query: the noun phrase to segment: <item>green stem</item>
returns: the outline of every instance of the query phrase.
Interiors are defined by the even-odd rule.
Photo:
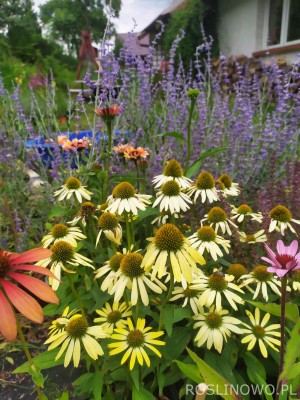
[[[196,103],[196,101],[195,99],[191,99],[191,103],[189,112],[187,130],[187,155],[186,166],[186,170],[188,169],[191,155],[191,126],[194,108]]]
[[[81,310],[82,316],[85,317],[85,313],[83,305],[81,300],[76,289],[75,288],[74,284],[70,275],[70,274],[67,273],[67,278],[72,292],[74,296],[78,303]]]
[[[112,120],[110,119],[109,118],[106,122],[108,138],[107,151],[106,168],[106,172],[104,194],[104,199],[106,199],[108,195],[110,179],[110,162],[111,158],[112,140]]]
[[[137,160],[134,160],[135,168],[136,168],[137,184],[137,190],[140,191],[140,179],[139,168],[137,162]]]
[[[129,221],[128,214],[129,213],[125,212],[125,216],[126,230],[127,239],[128,247],[129,251],[130,251],[132,243],[131,232],[130,222]]]
[[[22,329],[17,316],[15,315],[16,321],[18,334],[26,356],[28,360],[30,367],[34,367],[34,363],[27,345]],[[35,384],[36,391],[38,396],[38,399],[41,400],[42,398],[42,394],[40,388]]]
[[[281,373],[282,373],[284,364],[285,344],[285,313],[286,309],[285,305],[286,305],[287,283],[287,276],[285,275],[281,280],[281,307],[280,328],[281,335],[280,340],[281,343],[280,348],[280,355],[279,372],[277,388],[276,395],[276,400],[278,400],[280,395],[282,385],[282,381],[280,377]]]
[[[174,274],[171,266],[170,273],[170,284],[168,293],[161,307],[160,314],[159,325],[158,330],[162,330],[161,329],[163,325],[163,310],[167,304],[172,295],[172,293],[174,289]]]

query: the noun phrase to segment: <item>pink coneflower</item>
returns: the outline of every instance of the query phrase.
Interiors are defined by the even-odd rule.
[[[25,252],[21,254],[12,253],[4,251],[0,251],[0,308],[1,312],[0,325],[0,331],[5,338],[9,341],[15,341],[17,334],[16,318],[13,308],[14,307],[27,318],[40,324],[43,320],[43,314],[42,309],[38,302],[30,295],[19,287],[14,281],[20,284],[37,297],[47,302],[58,304],[59,300],[54,291],[44,282],[30,275],[19,273],[18,270],[36,272],[43,275],[47,275],[52,278],[56,278],[52,272],[45,268],[31,264],[47,257],[51,256],[52,252],[50,250],[42,248],[37,248]]]
[[[262,257],[263,260],[271,264],[271,267],[268,267],[267,270],[269,272],[275,273],[278,277],[283,278],[287,273],[291,272],[290,273],[300,269],[300,252],[297,254],[298,247],[298,243],[295,239],[289,246],[285,246],[282,240],[277,240],[277,250],[278,254],[275,254],[265,243],[265,248],[268,254],[269,258],[265,257]]]

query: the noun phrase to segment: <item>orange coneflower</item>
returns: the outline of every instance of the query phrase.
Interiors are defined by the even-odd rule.
[[[25,252],[21,254],[12,253],[0,250],[0,307],[1,311],[0,326],[0,331],[5,338],[10,341],[15,341],[17,334],[16,318],[13,308],[14,307],[27,318],[35,322],[41,323],[43,320],[43,314],[42,309],[38,302],[30,295],[19,287],[13,280],[20,284],[40,299],[47,302],[58,304],[59,300],[54,291],[44,282],[30,275],[19,273],[18,270],[35,272],[55,278],[54,274],[46,268],[40,267],[32,264],[53,254],[50,250],[42,248],[37,248]]]
[[[113,119],[116,115],[120,114],[121,110],[121,107],[115,104],[109,107],[106,107],[102,108],[96,107],[95,110],[96,114],[100,115],[104,120],[109,120]]]
[[[142,158],[147,158],[148,154],[149,155],[148,151],[141,147],[135,148],[131,147],[133,148],[127,148],[124,153],[124,157],[130,159],[136,160]]]

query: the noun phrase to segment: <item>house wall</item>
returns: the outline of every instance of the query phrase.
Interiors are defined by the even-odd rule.
[[[275,46],[268,48],[267,43],[267,26],[268,22],[267,12],[268,0],[219,0],[218,5],[219,11],[218,37],[221,55],[229,56],[233,55],[236,56],[242,54],[248,57],[256,56],[262,58],[267,58],[269,52],[269,56],[284,59],[288,65],[296,61],[296,55],[300,53],[299,49],[283,48],[274,49]]]
[[[259,18],[259,22],[257,19],[259,9],[265,9],[258,3],[264,3],[264,0],[219,0],[219,26],[218,30],[220,50],[226,56],[243,54],[247,56],[252,56],[252,53],[258,49],[259,43],[256,42],[262,41],[263,33],[263,18]],[[261,42],[260,50],[263,47]]]

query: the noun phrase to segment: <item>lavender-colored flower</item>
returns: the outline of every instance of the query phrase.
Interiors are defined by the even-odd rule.
[[[269,272],[275,273],[278,277],[282,278],[287,274],[295,271],[300,269],[300,252],[297,253],[298,247],[298,243],[295,239],[289,246],[285,246],[282,240],[277,240],[277,255],[270,249],[268,245],[265,244],[265,248],[267,252],[269,257],[262,257],[262,259],[271,265],[267,270]]]

